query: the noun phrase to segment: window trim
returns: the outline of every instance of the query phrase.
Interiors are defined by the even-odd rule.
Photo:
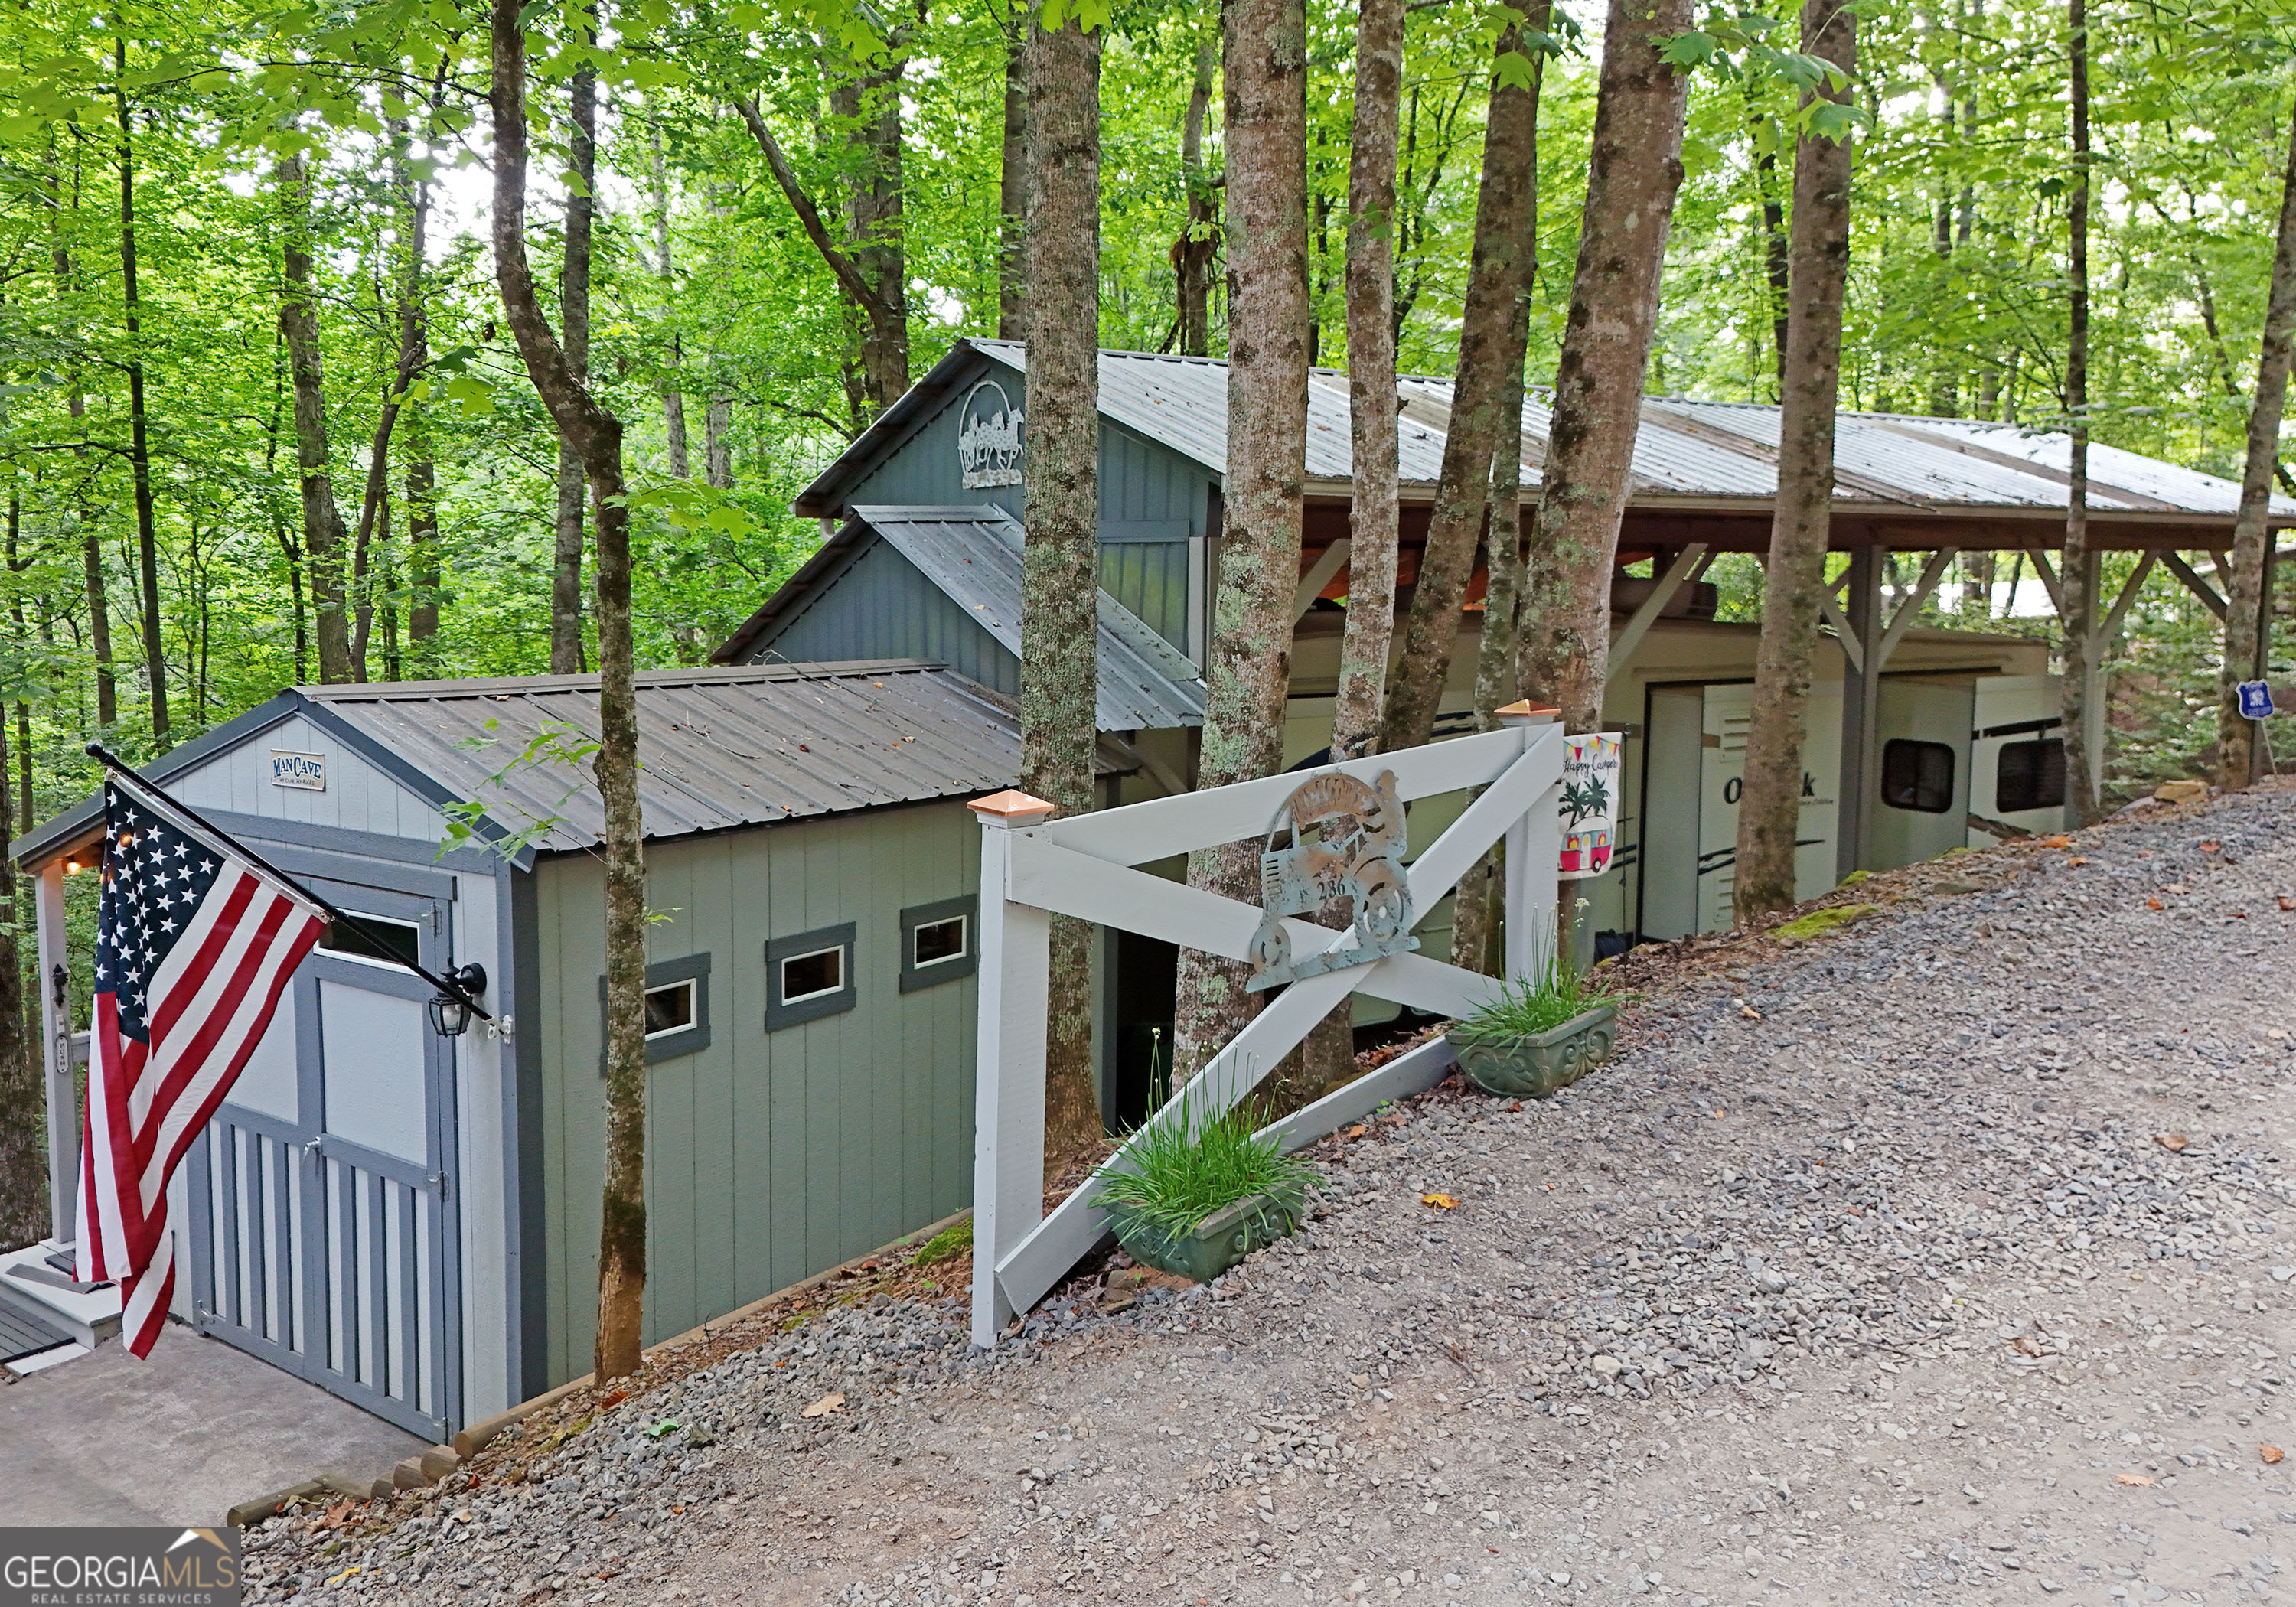
[[[769,1033],[854,1009],[858,1003],[856,968],[858,957],[856,922],[849,922],[769,939],[764,946],[767,988],[765,1029]],[[783,964],[839,947],[844,949],[840,987],[790,1001],[783,996]]]
[[[709,1047],[712,1040],[709,984],[712,956],[706,952],[651,963],[645,969],[644,989],[648,992],[681,983],[692,983],[694,998],[694,1019],[690,1024],[644,1036],[644,1062],[650,1066],[664,1061],[691,1055]],[[602,973],[598,979],[600,1034],[599,1072],[603,1078],[606,1070],[606,979]]]
[[[977,974],[979,945],[979,900],[977,895],[966,895],[902,909],[899,915],[900,942],[899,992],[906,994]],[[916,930],[957,917],[966,920],[964,952],[920,966],[914,962]]]
[[[1961,781],[1959,755],[1950,743],[1915,738],[1894,738],[1883,743],[1881,767],[1880,801],[1886,807],[1904,811],[1936,815],[1950,815]],[[1899,802],[1891,797],[1888,779],[1892,751],[1896,750],[1935,750],[1945,754],[1947,773],[1944,800],[1932,808],[1917,802]],[[1919,755],[1916,751],[1916,793],[1918,797],[1918,773]]]

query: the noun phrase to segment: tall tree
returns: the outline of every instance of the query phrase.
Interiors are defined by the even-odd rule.
[[[2218,727],[2218,782],[2227,790],[2248,786],[2255,773],[2255,726],[2238,712],[2236,685],[2241,679],[2261,678],[2268,668],[2270,617],[2265,607],[2265,565],[2275,539],[2267,518],[2296,333],[2296,120],[2292,120],[2268,290],[2254,403],[2248,418],[2245,463],[2232,551],[2231,584],[2226,612]]]
[[[2087,494],[2090,420],[2088,398],[2089,337],[2088,222],[2090,195],[2089,37],[2085,0],[2068,0],[2068,55],[2072,173],[2067,214],[2069,315],[2064,399],[2070,440],[2066,520],[2061,561],[2061,701],[2068,820],[2076,826],[2092,824],[2102,814],[2090,747],[2091,660],[2103,644],[2095,639],[2098,562],[2089,542]]]
[[[1488,504],[1490,468],[1505,408],[1507,355],[1525,249],[1536,134],[1536,103],[1520,32],[1509,28],[1497,41],[1491,75],[1484,158],[1445,449],[1427,535],[1404,629],[1404,646],[1390,677],[1381,744],[1390,750],[1424,743],[1431,734]]]
[[[126,94],[127,47],[124,31],[114,35],[114,104],[119,132],[119,244],[122,270],[123,322],[127,339],[130,440],[128,455],[133,479],[137,563],[150,714],[155,748],[163,753],[172,745],[158,569],[156,522],[149,446],[135,224],[135,169],[132,127]]]
[[[1842,316],[1850,253],[1849,204],[1854,152],[1847,128],[1827,132],[1813,124],[1800,132],[1795,148],[1788,319],[1775,497],[1737,834],[1734,908],[1741,917],[1788,907],[1796,900],[1795,865],[1806,726],[1829,541]],[[1802,51],[1838,66],[1846,77],[1805,99],[1805,113],[1819,96],[1847,108],[1852,94],[1846,75],[1855,70],[1856,14],[1839,0],[1805,0],[1801,20]]]
[[[428,217],[428,185],[413,180],[405,156],[406,123],[395,117],[388,126],[393,146],[390,186],[398,201],[400,240],[408,255],[399,284],[396,314],[398,338],[396,358],[385,383],[370,445],[367,471],[352,548],[353,590],[357,599],[350,656],[354,680],[366,682],[369,638],[374,614],[371,553],[386,531],[392,439],[410,386],[426,357],[427,340],[421,287]]]
[[[1308,322],[1306,172],[1306,30],[1302,0],[1224,0],[1226,276],[1230,349],[1223,530],[1198,783],[1209,788],[1271,774],[1279,768],[1301,537],[1307,426]],[[1180,955],[1176,1006],[1175,1074],[1193,1075],[1248,1021],[1253,1006],[1242,965],[1185,948]],[[1187,870],[1191,885],[1250,899],[1259,881],[1259,844],[1239,843],[1193,851]]]
[[[0,1248],[11,1250],[38,1241],[47,1231],[44,1120],[46,1103],[38,1056],[32,1052],[19,945],[20,928],[15,903],[18,882],[13,861],[0,855]],[[0,821],[13,821],[5,725],[0,721]],[[12,528],[16,521],[16,501],[12,490],[10,511]]]
[[[1004,74],[999,182],[998,275],[998,339],[1024,341],[1028,335],[1025,311],[1026,267],[1022,257],[1028,221],[1028,92],[1027,67],[1029,18],[1025,0],[1006,0],[1001,28],[1004,47]]]
[[[88,492],[92,481],[91,448],[86,422],[87,410],[77,330],[68,327],[67,401],[77,471],[74,479],[76,522],[79,529],[84,580],[89,616],[88,644],[94,663],[99,725],[108,730],[118,719],[116,681],[101,531],[90,506]],[[69,306],[77,299],[76,271],[65,227],[63,188],[52,163],[49,182],[52,268],[58,300]],[[78,184],[76,168],[72,207],[77,210]]]
[[[283,289],[278,323],[288,357],[299,462],[303,531],[302,549],[309,569],[321,683],[340,685],[354,678],[344,559],[348,538],[334,494],[331,471],[322,336],[317,313],[310,231],[310,176],[303,156],[295,154],[281,158],[276,170],[283,218]]]
[[[601,742],[593,766],[604,815],[607,1135],[599,1257],[599,1299],[593,1373],[601,1381],[627,1375],[638,1367],[646,1269],[644,983],[645,922],[643,828],[637,783],[637,722],[631,621],[630,523],[622,458],[623,422],[598,402],[573,366],[542,312],[528,257],[524,227],[528,163],[525,41],[519,0],[494,0],[490,29],[490,105],[495,137],[491,242],[498,289],[524,366],[562,437],[575,442],[589,483],[596,549],[594,607],[599,649]]]
[[[648,132],[652,222],[656,253],[655,270],[666,316],[670,318],[668,360],[669,373],[662,387],[665,438],[670,475],[681,480],[691,478],[687,429],[682,385],[682,338],[675,322],[676,281],[673,256],[670,195],[664,144],[659,119],[650,119]]]
[[[570,86],[570,168],[567,175],[559,339],[576,382],[587,384],[593,227],[595,211],[595,127],[597,75],[595,65],[586,61],[574,73]],[[562,427],[557,464],[549,667],[554,674],[575,674],[583,671],[582,566],[586,536],[584,514],[585,467],[580,452]]]
[[[1197,44],[1193,78],[1182,127],[1181,172],[1186,193],[1186,220],[1171,250],[1177,295],[1177,338],[1181,353],[1206,357],[1210,353],[1210,296],[1212,277],[1218,253],[1217,194],[1203,160],[1203,138],[1218,61],[1218,34],[1208,29]],[[1390,138],[1390,192],[1393,140]]]
[[[1026,260],[1028,447],[1021,676],[1021,786],[1072,816],[1094,808],[1096,741],[1098,337],[1101,37],[1068,6],[1049,20],[1041,5],[1031,17],[1027,47],[1029,225]],[[1091,923],[1055,916],[1050,954],[1045,1153],[1049,1165],[1065,1160],[1096,1141],[1103,1132],[1093,1074],[1090,986]]]
[[[1530,685],[1559,707],[1566,730],[1597,729],[1607,674],[1611,576],[1659,305],[1660,274],[1682,169],[1680,154],[1687,98],[1687,78],[1661,57],[1666,42],[1691,26],[1690,0],[1661,0],[1652,7],[1611,0],[1607,17],[1579,246],[1556,376],[1546,454],[1524,583],[1522,625]]]

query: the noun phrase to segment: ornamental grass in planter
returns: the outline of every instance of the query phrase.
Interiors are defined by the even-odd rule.
[[[1468,1080],[1487,1093],[1510,1098],[1548,1097],[1611,1056],[1615,1044],[1617,1001],[1602,988],[1589,985],[1565,959],[1551,955],[1529,976],[1502,986],[1500,996],[1454,1027],[1447,1035]]]
[[[1216,1277],[1267,1243],[1291,1234],[1319,1173],[1305,1160],[1281,1153],[1275,1140],[1256,1136],[1249,1113],[1238,1107],[1199,1119],[1191,1095],[1184,1093],[1168,1119],[1141,1130],[1119,1167],[1113,1161],[1095,1173],[1095,1204],[1106,1211],[1120,1245],[1136,1262],[1201,1283]]]

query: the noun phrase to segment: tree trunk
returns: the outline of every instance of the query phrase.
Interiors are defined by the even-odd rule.
[[[1202,142],[1218,60],[1218,38],[1209,31],[1198,43],[1194,75],[1184,124],[1181,165],[1186,196],[1185,223],[1169,254],[1176,271],[1178,350],[1188,356],[1210,356],[1211,274],[1218,256],[1217,196],[1203,164]],[[1389,154],[1390,192],[1392,188],[1392,141],[1390,137]]]
[[[1502,365],[1498,428],[1490,466],[1490,507],[1486,543],[1487,589],[1477,653],[1473,712],[1478,731],[1497,729],[1496,710],[1520,697],[1519,614],[1521,571],[1521,443],[1525,394],[1524,372],[1531,298],[1537,273],[1537,115],[1546,57],[1543,52],[1532,55],[1531,113],[1527,203]],[[1493,941],[1498,928],[1496,907],[1503,890],[1496,849],[1487,851],[1460,883],[1454,902],[1453,963],[1478,972],[1494,972],[1497,963]],[[1551,22],[1551,4],[1539,4],[1526,17],[1526,28],[1544,34]]]
[[[1792,232],[1791,306],[1781,413],[1778,485],[1766,575],[1759,648],[1737,830],[1734,906],[1739,918],[1789,907],[1796,901],[1796,853],[1808,710],[1829,539],[1841,325],[1850,246],[1849,209],[1854,152],[1847,135],[1838,143],[1805,132],[1796,144]],[[1850,73],[1855,71],[1855,16],[1834,0],[1804,0],[1801,49]],[[1847,85],[1826,97],[1848,104]]]
[[[1096,724],[1097,565],[1097,375],[1101,37],[1073,18],[1050,31],[1032,14],[1027,45],[1029,224],[1026,258],[1028,448],[1021,675],[1021,786],[1072,816],[1094,808]],[[1090,988],[1091,923],[1055,915],[1051,936],[1044,1156],[1051,1169],[1097,1142],[1103,1131],[1094,1078]]]
[[[2270,619],[2266,609],[2265,566],[2275,538],[2267,522],[2296,334],[2296,122],[2292,122],[2260,348],[2255,401],[2248,423],[2244,471],[2233,542],[2219,712],[2218,783],[2228,791],[2247,786],[2255,778],[2256,726],[2237,712],[2237,682],[2265,677],[2270,659]]]
[[[275,540],[286,560],[291,597],[293,631],[295,682],[299,685],[308,681],[309,627],[303,580],[303,560],[300,546],[289,535],[275,498],[266,494],[264,500]],[[275,473],[286,353],[283,338],[275,339],[271,406],[267,420],[263,467],[266,487]]]
[[[410,423],[408,446],[410,459],[406,482],[410,596],[407,618],[407,633],[419,678],[430,678],[429,672],[436,668],[427,644],[434,640],[439,631],[440,571],[434,463],[427,429],[419,414]]]
[[[848,252],[831,241],[825,223],[761,116],[755,97],[739,97],[734,102],[808,237],[865,320],[860,376],[864,405],[855,422],[862,425],[907,389],[907,335],[905,275],[900,234],[898,86],[905,58],[885,71],[832,94],[832,105],[850,104],[857,116],[862,86],[880,87],[884,99],[874,135],[883,138],[889,127],[895,146],[890,161],[890,206],[882,193],[889,165],[880,152],[872,157],[873,176],[857,182],[849,217],[869,217],[880,232],[877,238]]]
[[[1782,400],[1787,382],[1787,350],[1790,343],[1792,246],[1784,210],[1776,193],[1775,156],[1766,154],[1758,162],[1758,178],[1762,198],[1761,211],[1770,315],[1768,324],[1772,338],[1774,363]]]
[[[172,747],[156,553],[156,525],[149,455],[144,371],[140,344],[140,306],[135,224],[135,177],[131,126],[124,89],[116,88],[114,96],[119,134],[120,250],[123,276],[124,325],[129,353],[127,369],[129,393],[130,463],[132,471],[145,666],[149,685],[150,711],[155,750],[163,753]],[[115,63],[119,82],[124,83],[127,69],[125,37],[115,35]]]
[[[1502,424],[1509,330],[1516,310],[1531,185],[1536,102],[1529,90],[1492,74],[1482,174],[1444,455],[1424,547],[1404,631],[1404,645],[1390,678],[1382,737],[1382,747],[1391,751],[1429,741],[1459,627],[1463,601],[1488,511],[1490,468]],[[1501,35],[1496,50],[1500,56],[1521,52],[1521,36],[1512,29]]]
[[[30,1054],[16,904],[17,875],[13,861],[0,856],[0,1250],[12,1250],[39,1241],[46,1232],[47,1180],[43,1128],[45,1108],[44,1082],[36,1056]],[[12,801],[5,725],[0,721],[0,821],[12,820],[17,813]],[[12,492],[9,516],[12,533],[18,510]]]
[[[2078,827],[2094,823],[2101,815],[2090,755],[2088,697],[2091,661],[2103,644],[2094,640],[2096,556],[2089,547],[2087,492],[2088,441],[2087,380],[2089,316],[2087,229],[2089,199],[2088,41],[2085,0],[2069,0],[2069,61],[2073,176],[2068,210],[2069,330],[2065,394],[2070,436],[2068,504],[2060,573],[2062,630],[2061,703],[2069,823]]]
[[[91,447],[86,430],[86,406],[76,340],[68,365],[66,403],[73,423],[74,454],[78,468],[74,499],[77,523],[80,531],[85,585],[90,612],[89,648],[94,662],[99,725],[108,732],[118,718],[116,679],[101,538],[87,499],[90,474]],[[63,201],[60,182],[53,172],[50,176],[53,274],[59,299],[69,299],[77,288],[72,258],[61,227]]]
[[[1299,583],[1306,434],[1308,308],[1306,251],[1305,21],[1302,0],[1226,0],[1224,10],[1227,278],[1230,359],[1223,531],[1198,784],[1210,789],[1280,770],[1295,594]],[[1175,1078],[1193,1075],[1249,1019],[1254,1008],[1244,966],[1185,947],[1180,954],[1176,1003]],[[1190,884],[1256,903],[1259,845],[1255,841],[1198,849],[1189,856]]]
[[[655,271],[666,317],[675,317],[675,273],[672,250],[670,196],[663,143],[658,121],[649,127],[652,218],[656,251]],[[671,474],[679,480],[692,478],[685,406],[681,386],[682,343],[673,321],[669,334],[669,365],[672,376],[662,390],[666,441]]]
[[[568,176],[561,288],[561,343],[577,384],[586,384],[593,223],[594,219],[596,70],[587,64],[576,71],[571,81],[570,166]],[[578,448],[562,429],[557,467],[549,667],[554,674],[580,674],[585,668],[582,609],[582,566],[586,536],[584,516],[584,463]]]
[[[734,484],[730,437],[731,399],[722,395],[712,395],[706,405],[704,421],[704,480],[709,486],[722,490],[730,490]]]
[[[599,1303],[593,1370],[600,1381],[627,1375],[638,1367],[647,1250],[644,1177],[645,1077],[644,994],[645,922],[643,832],[637,783],[637,719],[630,607],[629,524],[622,459],[623,423],[594,399],[551,331],[541,310],[527,255],[523,225],[528,160],[523,39],[518,0],[496,0],[492,10],[490,102],[496,144],[491,230],[495,266],[506,317],[530,378],[562,435],[576,440],[590,485],[596,537],[594,616],[599,646],[601,746],[593,765],[604,813],[607,1136],[599,1258]]]
[[[373,617],[373,587],[368,585],[369,555],[387,530],[391,439],[404,404],[402,400],[426,356],[428,325],[421,298],[428,207],[428,186],[412,182],[403,159],[406,123],[395,119],[390,126],[395,151],[390,170],[392,191],[405,201],[399,221],[408,257],[398,308],[398,341],[394,368],[378,412],[353,547],[353,588],[357,598],[351,660],[353,679],[365,684],[370,631]]]
[[[1612,0],[1606,22],[1587,188],[1570,302],[1558,365],[1547,450],[1524,586],[1523,625],[1530,685],[1557,705],[1566,730],[1590,732],[1600,726],[1610,640],[1610,584],[1656,318],[1665,246],[1679,183],[1687,79],[1660,59],[1661,41],[1690,27],[1690,0],[1662,0],[1652,9]]]
[[[1000,182],[998,339],[1024,341],[1028,337],[1025,291],[1027,275],[1022,255],[1028,220],[1028,114],[1027,49],[1029,24],[1028,7],[1019,0],[1008,0],[1004,23],[1004,68]]]
[[[309,571],[321,684],[350,682],[353,669],[343,563],[348,537],[332,489],[324,388],[324,362],[314,287],[309,229],[309,177],[300,156],[283,157],[278,168],[283,219],[283,288],[278,324],[288,351],[300,479],[304,553]]]

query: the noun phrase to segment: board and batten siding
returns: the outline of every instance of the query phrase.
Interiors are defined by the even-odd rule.
[[[650,963],[709,955],[709,1044],[693,1054],[654,1062],[648,1079],[646,1343],[671,1336],[962,1209],[972,1193],[975,985],[967,978],[905,994],[899,992],[900,911],[978,890],[980,828],[963,802],[952,800],[647,845],[647,904],[665,918],[649,929]],[[537,866],[549,1326],[546,1387],[587,1371],[592,1355],[603,1142],[602,871],[587,856],[564,856]],[[769,1034],[765,1029],[767,940],[854,922],[856,1008]]]
[[[816,587],[761,656],[774,662],[818,663],[881,659],[915,659],[937,661],[995,691],[1017,698],[1020,691],[1019,662],[992,635],[886,542],[871,532],[850,562]]]

